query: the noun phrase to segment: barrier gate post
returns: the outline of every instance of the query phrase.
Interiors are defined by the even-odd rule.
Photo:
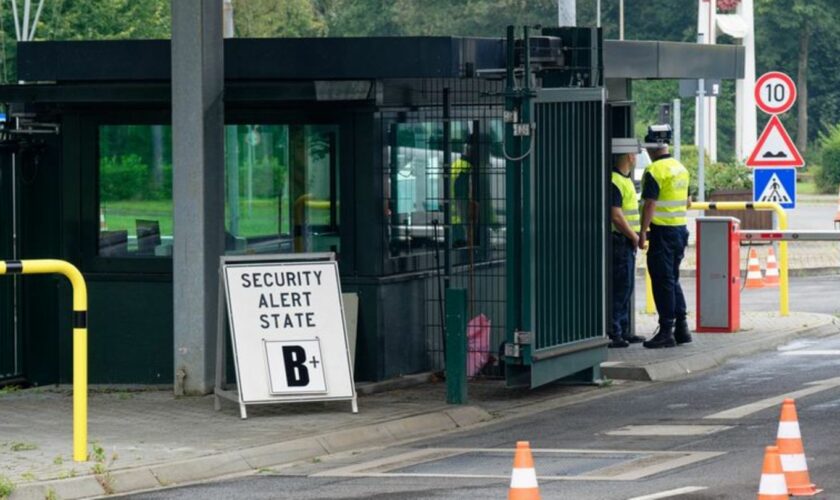
[[[62,260],[44,259],[40,260],[0,261],[0,275],[27,274],[60,274],[66,277],[72,285],[73,297],[73,450],[73,461],[78,462],[87,462],[87,307],[87,293],[85,280],[79,270],[71,264]]]

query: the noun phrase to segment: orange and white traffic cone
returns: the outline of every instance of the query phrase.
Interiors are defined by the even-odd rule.
[[[767,446],[766,448],[758,494],[758,500],[788,500],[788,490],[777,446]]]
[[[778,266],[773,246],[771,245],[769,248],[766,263],[766,269],[763,283],[765,287],[775,287],[779,286],[779,273]]]
[[[764,288],[764,282],[756,249],[750,249],[748,264],[748,271],[746,281],[745,288]]]
[[[540,496],[534,464],[530,446],[528,441],[519,441],[516,446],[510,487],[508,496],[508,500],[540,500]]]
[[[777,436],[777,446],[779,450],[782,466],[784,472],[789,494],[795,496],[811,496],[821,492],[810,480],[795,404],[793,399],[788,398],[783,401]]]

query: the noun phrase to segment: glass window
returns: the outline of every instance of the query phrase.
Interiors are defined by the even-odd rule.
[[[101,257],[150,257],[171,255],[173,223],[172,219],[172,180],[171,127],[162,125],[104,125],[99,127],[99,241],[98,252]]]
[[[230,125],[226,127],[226,247],[227,253],[302,252],[339,251],[338,127],[333,125]]]
[[[338,125],[278,125],[251,124],[225,126],[225,244],[227,253],[300,252],[340,251],[339,237]],[[99,127],[99,255],[105,257],[171,257],[173,232],[171,127],[162,125],[104,125]]]

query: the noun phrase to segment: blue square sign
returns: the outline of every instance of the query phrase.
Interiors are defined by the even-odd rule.
[[[796,168],[755,168],[753,174],[753,198],[754,202],[772,202],[779,203],[784,209],[794,209],[796,205]]]

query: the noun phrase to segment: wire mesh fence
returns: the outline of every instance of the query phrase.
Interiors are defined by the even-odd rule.
[[[503,155],[504,128],[502,114],[501,82],[478,79],[442,80],[423,80],[407,90],[412,93],[410,101],[423,104],[409,109],[401,109],[382,113],[383,171],[383,199],[387,217],[383,235],[388,247],[385,267],[393,273],[420,273],[424,280],[423,295],[428,369],[437,371],[444,368],[444,290],[449,287],[466,289],[468,297],[468,374],[471,378],[501,375],[498,352],[505,335],[505,162]]]

